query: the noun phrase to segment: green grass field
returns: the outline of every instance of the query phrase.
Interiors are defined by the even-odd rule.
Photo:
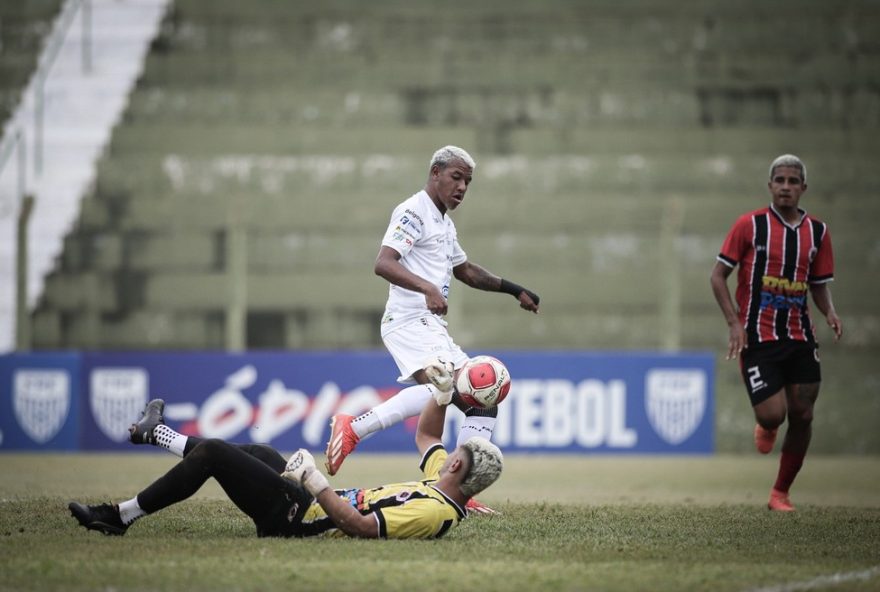
[[[777,456],[613,457],[508,455],[504,476],[480,498],[502,511],[502,515],[470,518],[440,541],[278,540],[255,538],[253,524],[228,501],[213,480],[193,498],[137,522],[124,537],[108,537],[80,528],[66,510],[68,500],[95,502],[127,499],[176,462],[170,455],[136,454],[0,454],[0,589],[6,590],[500,590],[767,590],[880,590],[880,458],[865,456],[819,456],[809,458],[791,494],[800,511],[786,515],[768,512],[764,505],[776,471]],[[415,455],[354,455],[332,481],[334,486],[374,485],[418,476]]]

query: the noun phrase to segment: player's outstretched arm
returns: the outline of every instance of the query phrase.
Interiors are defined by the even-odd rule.
[[[454,277],[471,287],[482,290],[507,293],[517,298],[522,309],[538,314],[539,310],[540,297],[534,292],[515,283],[495,275],[484,268],[469,261],[465,262],[453,268]]]
[[[421,456],[429,449],[437,444],[441,444],[447,405],[439,405],[432,397],[426,404],[419,418],[415,439],[416,445]]]
[[[330,486],[326,478],[317,468],[313,457],[306,449],[299,449],[291,455],[281,476],[303,486],[318,502],[337,527],[349,536],[365,538],[377,538],[379,534],[379,522],[373,514],[362,515],[348,503],[342,500]]]
[[[337,527],[349,536],[363,538],[379,538],[379,522],[372,512],[363,516],[353,507],[337,495],[335,491],[328,487],[320,492],[316,497],[318,502]]]

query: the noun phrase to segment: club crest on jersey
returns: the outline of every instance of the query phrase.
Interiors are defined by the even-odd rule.
[[[645,403],[648,419],[655,432],[668,444],[677,445],[688,439],[696,430],[702,421],[706,406],[706,375],[702,370],[692,369],[655,369],[647,373],[645,388]]]
[[[148,379],[146,371],[141,368],[97,368],[92,371],[90,378],[90,405],[93,417],[97,425],[104,435],[116,442],[123,442],[129,437],[128,429],[139,417],[148,399]]]
[[[38,444],[44,444],[58,434],[67,418],[70,406],[70,382],[68,373],[59,370],[23,369],[15,372],[13,383],[13,405],[15,417],[25,434]]]

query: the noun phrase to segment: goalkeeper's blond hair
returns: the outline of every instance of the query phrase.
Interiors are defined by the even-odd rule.
[[[469,454],[471,462],[467,476],[461,483],[460,488],[463,494],[470,497],[484,490],[498,479],[503,469],[503,455],[498,447],[485,438],[476,436],[467,440],[461,447]]]

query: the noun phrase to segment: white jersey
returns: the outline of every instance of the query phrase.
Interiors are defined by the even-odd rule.
[[[407,270],[437,286],[448,300],[453,268],[467,261],[467,255],[458,243],[455,226],[450,217],[442,214],[423,189],[396,207],[392,214],[389,225],[382,241],[382,245],[392,248],[401,254],[400,262]],[[423,294],[391,284],[380,331],[383,336],[413,319],[430,314]]]

